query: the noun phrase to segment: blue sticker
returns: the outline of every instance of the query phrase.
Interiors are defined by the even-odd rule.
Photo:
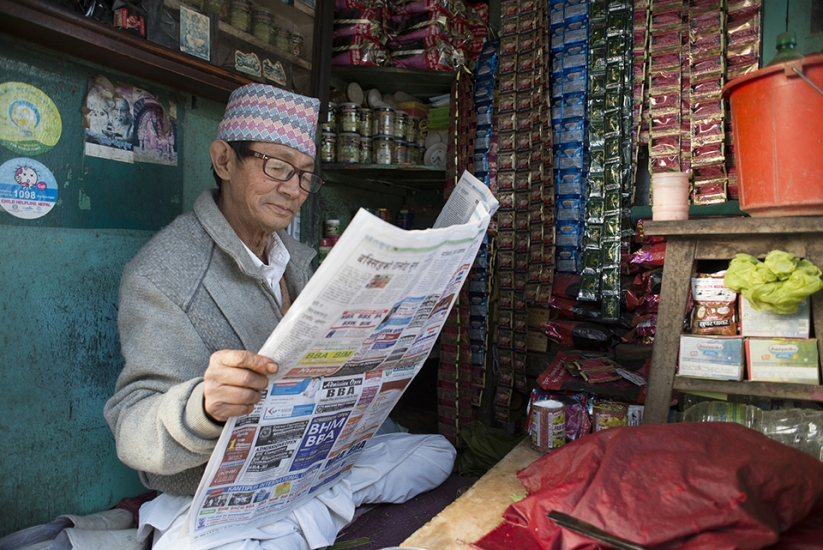
[[[0,203],[5,210],[14,216],[24,219],[35,219],[43,216],[52,210],[57,200],[58,188],[54,176],[46,166],[39,162],[30,158],[20,157],[8,161],[0,166]]]

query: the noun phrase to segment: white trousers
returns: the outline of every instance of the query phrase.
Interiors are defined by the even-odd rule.
[[[441,435],[422,435],[402,433],[373,436],[351,469],[349,476],[296,508],[290,515],[269,525],[248,530],[240,540],[228,541],[216,547],[222,550],[311,550],[332,545],[341,529],[351,522],[356,507],[365,504],[388,503],[401,503],[440,485],[451,473],[456,453],[452,444]],[[144,540],[154,533],[153,550],[185,549],[189,547],[188,538],[178,539],[179,534],[186,521],[192,497],[161,495],[141,506],[138,539]]]

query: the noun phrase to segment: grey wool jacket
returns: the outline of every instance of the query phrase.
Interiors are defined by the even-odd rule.
[[[115,436],[118,456],[125,464],[138,471],[142,482],[148,488],[176,495],[194,495],[222,428],[205,415],[203,407],[203,376],[213,352],[223,349],[244,349],[257,352],[283,316],[273,293],[236,234],[215,204],[216,190],[209,190],[198,196],[193,211],[181,215],[151,239],[125,267],[120,288],[118,323],[124,367],[118,379],[114,394],[105,405],[104,415]],[[285,275],[290,296],[295,299],[309,279],[314,251],[283,232],[277,232],[291,256]]]

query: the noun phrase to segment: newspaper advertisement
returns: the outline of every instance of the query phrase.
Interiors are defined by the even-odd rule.
[[[475,259],[498,202],[485,185],[465,171],[431,230],[402,230],[361,209],[259,352],[271,358],[280,366],[252,413],[228,420],[208,464],[189,513],[187,534],[192,548],[210,548],[236,538],[237,531],[272,523],[342,478],[402,395],[429,355]]]

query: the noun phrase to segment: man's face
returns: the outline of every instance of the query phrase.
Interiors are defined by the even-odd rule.
[[[240,162],[234,162],[230,175],[230,181],[223,183],[221,190],[221,209],[240,236],[251,235],[269,234],[287,227],[299,211],[309,194],[300,188],[297,174],[285,182],[276,181],[263,173],[263,160],[255,157],[247,157]],[[312,171],[315,161],[310,156],[287,146],[270,143],[254,142],[251,149],[260,153],[286,161],[299,169]]]

